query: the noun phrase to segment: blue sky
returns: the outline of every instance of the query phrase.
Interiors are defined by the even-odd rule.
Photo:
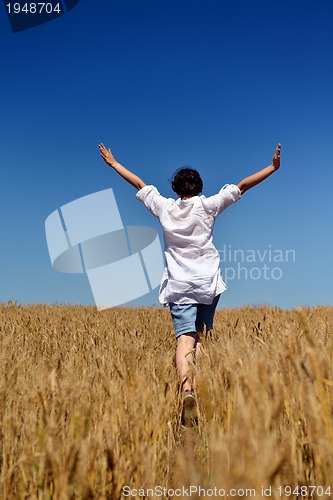
[[[254,262],[241,262],[239,256],[221,264],[221,268],[235,269],[236,276],[228,281],[228,290],[220,299],[220,308],[265,303],[287,308],[305,305],[332,304],[332,196],[329,190],[333,182],[332,155],[332,93],[333,5],[330,0],[211,0],[97,1],[80,0],[76,7],[60,18],[28,30],[12,34],[4,6],[0,4],[1,81],[0,112],[1,197],[0,302],[91,304],[93,299],[86,276],[58,273],[51,266],[44,230],[45,219],[58,207],[88,194],[112,187],[125,225],[148,225],[160,231],[158,223],[135,198],[136,192],[102,162],[97,147],[99,141],[110,147],[118,160],[167,197],[173,197],[168,179],[179,166],[188,165],[198,169],[203,178],[205,196],[212,195],[226,183],[234,183],[268,165],[278,142],[282,143],[282,165],[279,171],[223,213],[216,223],[214,241],[222,256],[226,248],[256,255]],[[150,305],[158,303],[156,290],[132,303]],[[269,249],[272,255],[295,255],[288,262],[269,258]],[[237,274],[239,266],[248,269]],[[265,279],[263,265],[267,266]]]

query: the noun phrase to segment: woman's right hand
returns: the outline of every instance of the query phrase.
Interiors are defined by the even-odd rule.
[[[280,160],[281,144],[278,144],[276,150],[272,159],[272,164],[275,170],[278,170],[280,166]]]

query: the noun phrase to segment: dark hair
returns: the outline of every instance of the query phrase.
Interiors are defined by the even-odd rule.
[[[181,167],[175,172],[171,181],[171,186],[173,190],[177,195],[182,196],[195,196],[201,193],[203,189],[203,183],[199,173],[194,169],[188,167]]]

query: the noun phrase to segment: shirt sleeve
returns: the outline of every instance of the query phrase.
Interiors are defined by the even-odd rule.
[[[219,193],[210,197],[203,199],[203,205],[206,211],[212,215],[215,219],[219,215],[229,206],[239,200],[241,196],[241,192],[239,188],[234,184],[225,184],[219,192]]]
[[[165,205],[167,201],[167,198],[163,197],[159,192],[155,186],[150,185],[146,185],[137,192],[136,197],[138,200],[142,202],[145,206],[154,216],[159,218]]]

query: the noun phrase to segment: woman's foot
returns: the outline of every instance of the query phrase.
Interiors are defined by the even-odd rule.
[[[186,390],[184,394],[183,400],[182,417],[182,424],[187,427],[195,425],[197,422],[197,417],[196,400],[194,394],[192,390]]]

